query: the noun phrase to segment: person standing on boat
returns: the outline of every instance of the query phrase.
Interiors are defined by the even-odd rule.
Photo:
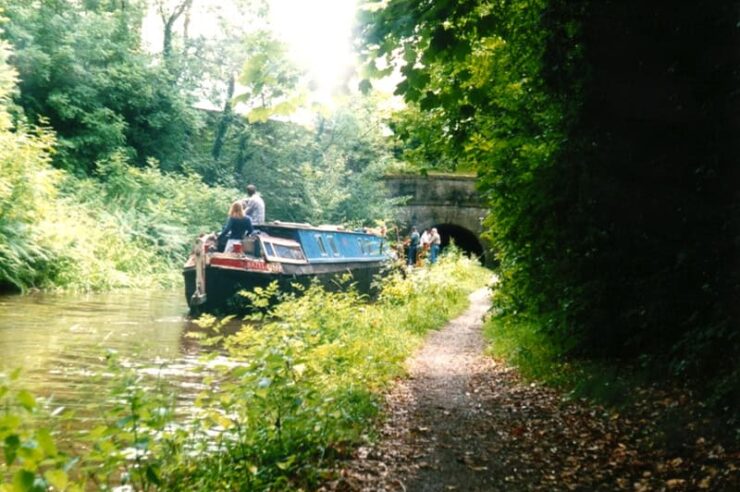
[[[408,252],[408,259],[407,261],[408,265],[415,265],[420,241],[420,236],[416,227],[412,227],[410,237]]]
[[[432,228],[430,238],[430,263],[435,263],[439,253],[441,245],[441,237],[436,228]]]
[[[231,206],[229,212],[229,216],[227,221],[218,237],[219,250],[222,250],[221,244],[223,247],[223,251],[227,253],[234,251],[234,245],[238,243],[240,246],[244,235],[253,233],[253,228],[251,219],[245,215],[242,203],[236,200]]]
[[[257,191],[255,185],[249,184],[246,188],[248,196],[242,202],[245,215],[251,219],[253,225],[262,225],[265,221],[265,203],[261,196]]]

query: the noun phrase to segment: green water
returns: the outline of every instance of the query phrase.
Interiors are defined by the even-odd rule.
[[[187,307],[181,290],[151,292],[131,291],[101,294],[0,296],[0,371],[7,373],[16,368],[22,368],[19,384],[56,406],[79,410],[88,415],[105,402],[108,397],[106,374],[106,353],[114,350],[123,362],[143,374],[160,376],[176,387],[179,398],[189,400],[198,392],[201,375],[195,370],[203,350],[187,333],[200,329],[187,318]]]

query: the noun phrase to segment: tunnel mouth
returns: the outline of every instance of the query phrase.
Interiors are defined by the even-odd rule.
[[[475,257],[483,264],[485,264],[485,256],[483,248],[477,236],[469,230],[463,227],[453,224],[437,224],[432,227],[436,227],[441,237],[441,246],[442,252],[453,241],[456,246],[469,256]]]

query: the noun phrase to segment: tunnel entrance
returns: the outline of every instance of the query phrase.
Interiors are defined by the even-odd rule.
[[[484,250],[477,236],[469,230],[460,226],[452,224],[438,224],[433,226],[437,228],[441,238],[441,247],[443,251],[449,245],[451,240],[454,241],[454,244],[468,255],[477,257],[485,265]]]

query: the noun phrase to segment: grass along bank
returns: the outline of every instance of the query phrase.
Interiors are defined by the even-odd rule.
[[[27,392],[1,390],[6,415],[0,421],[0,438],[7,444],[0,470],[4,479],[25,491],[34,487],[58,489],[111,488],[126,482],[136,490],[306,490],[327,476],[331,461],[372,436],[381,390],[404,371],[404,361],[422,342],[425,334],[465,310],[469,292],[486,284],[491,273],[465,257],[450,255],[431,268],[416,269],[407,276],[397,273],[383,280],[377,301],[371,302],[351,289],[331,294],[313,285],[300,297],[288,297],[261,317],[259,328],[247,324],[235,335],[222,337],[217,319],[202,320],[212,331],[209,342],[222,344],[228,354],[228,364],[210,360],[204,388],[196,403],[197,410],[178,408],[176,398],[163,389],[161,382],[144,379],[123,364],[112,364],[115,407],[106,411],[102,423],[79,436],[79,444],[69,447],[79,451],[63,451],[55,431],[64,420],[56,417],[57,425],[39,429],[28,424],[43,411]],[[175,416],[190,414],[186,422]],[[257,293],[261,300],[270,293]]]
[[[179,267],[197,233],[218,228],[231,199],[238,196],[238,191],[206,186],[198,177],[162,173],[154,165],[141,169],[131,167],[121,153],[97,164],[97,175],[93,178],[80,178],[51,167],[41,146],[43,142],[38,136],[26,141],[27,148],[15,149],[20,153],[34,151],[36,159],[4,158],[13,148],[0,149],[0,161],[12,163],[0,167],[0,258],[0,288],[22,291],[31,289],[104,290],[120,288],[172,285],[179,280]]]
[[[11,54],[6,44],[0,41],[0,291],[26,291],[33,289],[102,290],[130,287],[146,287],[172,283],[179,276],[178,267],[197,233],[213,230],[221,225],[230,201],[240,195],[238,190],[208,186],[194,174],[163,173],[153,158],[144,168],[133,167],[130,154],[119,148],[93,163],[84,163],[95,171],[91,176],[81,176],[52,166],[53,155],[61,149],[56,134],[49,128],[26,125],[11,100],[17,89],[17,73],[6,64]]]

